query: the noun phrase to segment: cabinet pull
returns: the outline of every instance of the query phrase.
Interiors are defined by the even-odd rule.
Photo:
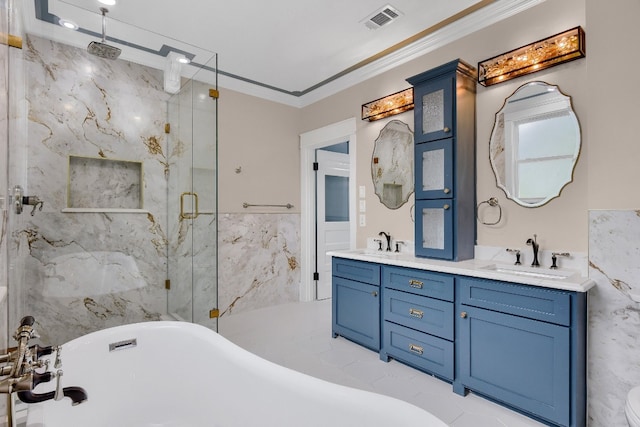
[[[448,194],[452,191],[448,188],[444,188],[443,191],[445,194]]]
[[[450,128],[448,127],[444,127],[443,131],[446,133],[449,133],[450,132]]]
[[[375,297],[376,297],[378,296],[378,292],[377,291],[373,291],[372,293],[371,291],[371,295]]]
[[[409,311],[410,316],[417,318],[422,319],[424,315],[424,311],[413,308],[410,308]]]
[[[465,311],[461,312],[460,317],[464,319],[465,318],[467,318],[467,312],[463,312]]]
[[[448,210],[450,207],[450,205],[449,204],[445,204],[443,207],[444,210]]]
[[[415,345],[416,344],[411,344],[410,343],[409,348],[410,351],[419,355],[423,355],[424,351],[423,347]]]
[[[410,279],[409,282],[409,286],[413,288],[420,289],[424,288],[423,287],[423,282],[414,279]]]

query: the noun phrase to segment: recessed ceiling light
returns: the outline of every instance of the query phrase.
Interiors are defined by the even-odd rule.
[[[116,0],[98,0],[99,2],[100,3],[105,5],[112,6],[116,4]]]
[[[59,25],[64,26],[62,27],[70,29],[72,30],[76,30],[79,28],[78,25],[71,21],[63,19],[59,19]]]
[[[191,62],[190,59],[187,58],[183,56],[178,58],[177,59],[178,62],[183,64],[187,64]]]

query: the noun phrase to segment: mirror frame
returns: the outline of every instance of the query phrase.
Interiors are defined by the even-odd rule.
[[[381,203],[386,207],[393,210],[398,209],[406,204],[414,192],[415,181],[414,172],[414,133],[408,124],[402,121],[396,119],[386,123],[379,133],[374,143],[371,160],[371,171],[372,183],[374,188],[374,192],[378,197]],[[376,161],[376,150],[386,129],[391,125],[401,126],[404,128],[406,127],[407,134],[410,135],[410,142],[408,145],[407,155],[411,157],[406,163],[407,168],[406,173],[408,178],[406,181],[410,188],[401,202],[396,206],[389,206],[384,200],[383,194],[379,193],[377,187],[376,183],[381,179],[376,176],[380,174],[376,169],[377,162]]]
[[[506,197],[521,206],[528,208],[537,208],[545,205],[554,199],[559,197],[566,186],[573,182],[576,167],[582,150],[582,131],[579,119],[574,109],[572,97],[562,92],[558,85],[554,85],[541,81],[531,81],[521,85],[506,98],[501,108],[495,113],[494,122],[489,142],[489,159],[492,171],[496,181],[496,186],[500,188],[505,193]],[[498,126],[499,115],[504,112],[510,98],[514,96],[519,91],[529,86],[542,85],[554,88],[562,96],[568,100],[571,112],[576,122],[578,134],[577,149],[573,163],[571,167],[571,173],[569,179],[558,189],[557,194],[553,194],[549,195],[539,202],[533,203],[527,203],[514,196],[506,187],[506,183],[500,182],[499,174],[494,159],[493,153],[495,149],[494,144],[494,140]],[[502,124],[504,132],[504,119]],[[503,141],[503,147],[507,144]]]

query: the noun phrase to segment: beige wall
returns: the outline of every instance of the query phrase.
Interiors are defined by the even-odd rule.
[[[640,182],[640,146],[635,127],[624,124],[637,122],[640,112],[640,90],[629,72],[638,69],[635,41],[640,40],[640,28],[633,21],[640,13],[640,3],[636,0],[616,0],[609,2],[594,0],[548,0],[533,8],[468,36],[424,56],[300,110],[229,91],[222,91],[220,111],[220,212],[242,212],[242,201],[294,203],[299,212],[299,134],[353,117],[357,117],[357,186],[366,186],[367,227],[358,227],[358,246],[364,245],[366,239],[384,229],[399,239],[413,239],[413,223],[409,215],[413,200],[398,210],[386,209],[374,194],[370,173],[370,165],[373,143],[381,129],[390,119],[370,123],[359,120],[361,104],[408,87],[407,78],[458,57],[475,66],[477,62],[527,43],[579,25],[586,29],[588,57],[489,88],[477,87],[477,201],[496,196],[504,209],[504,219],[499,226],[478,226],[478,245],[524,247],[525,239],[536,232],[543,249],[587,252],[588,209],[635,209],[640,205],[640,192],[633,183]],[[534,80],[541,80],[557,85],[570,96],[581,125],[583,143],[573,182],[566,186],[560,197],[539,208],[523,208],[509,200],[497,186],[488,159],[488,142],[493,125],[495,112],[501,108],[504,99],[522,84]],[[408,123],[413,130],[413,112],[409,112],[393,117]],[[234,168],[242,165],[243,174],[235,174]]]
[[[290,212],[300,212],[300,188],[299,119],[301,112],[298,108],[290,107],[221,88],[220,93],[218,122],[219,126],[219,213],[236,213],[283,212],[283,209],[261,208],[244,209],[241,203],[260,204],[283,204],[292,203],[295,207]],[[235,172],[237,167],[243,168],[240,174]]]
[[[523,247],[526,239],[535,232],[543,249],[587,252],[587,225],[589,137],[586,126],[589,101],[587,86],[587,61],[583,59],[510,82],[488,88],[478,86],[477,103],[477,197],[479,201],[494,196],[500,200],[504,211],[503,221],[496,227],[478,226],[478,245]],[[394,211],[385,208],[373,193],[370,172],[370,158],[374,141],[382,127],[388,120],[397,119],[407,122],[413,130],[413,113],[409,112],[392,118],[371,123],[359,120],[361,104],[410,86],[404,79],[459,57],[476,67],[477,62],[528,43],[579,25],[584,27],[589,38],[589,31],[585,23],[585,0],[548,0],[543,3],[510,19],[500,22],[381,75],[303,109],[302,131],[310,130],[353,116],[358,117],[358,133],[357,186],[365,185],[367,189],[367,226],[358,228],[358,246],[364,245],[366,238],[377,234],[381,230],[390,231],[395,238],[413,240],[413,224],[408,213],[413,199],[401,209]],[[561,197],[540,208],[534,209],[524,208],[508,200],[496,184],[488,159],[488,143],[493,125],[495,112],[502,108],[503,100],[522,84],[533,80],[540,80],[559,85],[562,90],[573,97],[574,107],[582,125],[584,145],[574,177],[574,182],[565,188]]]

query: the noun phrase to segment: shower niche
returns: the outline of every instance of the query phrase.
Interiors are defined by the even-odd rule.
[[[144,212],[143,189],[143,163],[138,161],[118,160],[95,157],[89,157],[70,155],[68,163],[67,206],[63,211],[68,212],[125,212],[129,213]]]

